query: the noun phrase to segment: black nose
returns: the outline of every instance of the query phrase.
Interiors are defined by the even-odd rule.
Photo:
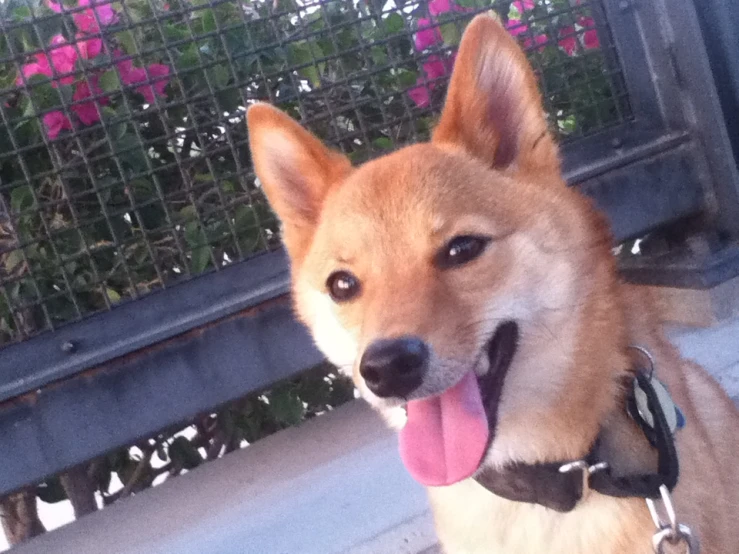
[[[417,388],[421,383],[427,368],[429,356],[428,348],[422,340],[416,337],[408,336],[398,338],[377,340],[369,345],[362,357],[360,364],[360,373],[368,387],[375,395],[382,397],[389,397],[393,396],[404,397]]]

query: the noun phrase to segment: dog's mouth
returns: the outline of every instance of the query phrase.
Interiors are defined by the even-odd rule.
[[[471,370],[456,384],[437,396],[409,401],[407,405],[408,420],[400,435],[400,453],[406,468],[417,481],[427,486],[443,486],[452,484],[472,476],[478,469],[494,437],[498,414],[498,408],[505,378],[517,349],[519,332],[517,324],[511,320],[500,324],[484,348],[489,360],[489,371],[483,376],[479,377]]]

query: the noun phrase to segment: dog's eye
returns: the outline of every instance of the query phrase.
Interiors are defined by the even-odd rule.
[[[351,273],[343,270],[332,273],[328,278],[326,284],[330,295],[335,302],[345,302],[355,297],[360,292],[360,285],[359,280]]]
[[[442,269],[453,268],[467,263],[478,257],[485,249],[491,239],[488,237],[468,235],[464,235],[455,237],[439,250],[435,257],[434,261],[436,266]]]

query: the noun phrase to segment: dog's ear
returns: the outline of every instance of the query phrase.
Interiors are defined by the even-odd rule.
[[[247,114],[250,149],[255,170],[270,204],[282,223],[283,240],[293,261],[301,259],[310,242],[323,202],[330,188],[345,178],[351,170],[351,164],[347,157],[324,146],[321,141],[284,113],[268,104],[258,103],[249,107]]]
[[[433,134],[433,142],[461,148],[492,167],[499,169],[509,168],[524,171],[542,171],[560,170],[557,148],[548,130],[536,78],[523,51],[498,21],[488,15],[478,15],[468,26],[462,38],[451,79],[446,101],[439,123]]]

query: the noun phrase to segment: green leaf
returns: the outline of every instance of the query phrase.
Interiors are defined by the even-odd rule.
[[[151,182],[148,179],[142,178],[131,180],[128,186],[129,191],[138,202],[141,202],[150,198],[155,192],[155,190]]]
[[[203,462],[203,458],[198,451],[187,438],[178,435],[169,446],[168,451],[169,456],[173,463],[189,470],[198,466]]]
[[[314,88],[319,88],[321,84],[320,76],[325,64],[320,64],[317,66],[314,65],[305,67],[298,72],[309,81]]]
[[[113,137],[113,152],[120,160],[124,162],[132,169],[138,172],[145,170],[147,165],[145,156],[140,142],[135,134],[131,133],[126,133],[121,136],[117,136]]]
[[[36,489],[36,495],[44,502],[52,504],[61,502],[67,499],[66,493],[58,477],[48,479],[46,482],[40,484]]]
[[[403,17],[396,13],[392,13],[384,20],[385,30],[388,35],[398,33],[404,31],[404,22]]]
[[[402,69],[397,72],[396,76],[399,84],[402,88],[409,87],[415,84],[417,79],[417,73],[415,72]]]
[[[119,43],[123,46],[123,50],[127,53],[132,53],[137,51],[135,38],[132,30],[126,30],[128,31],[123,31],[116,34],[116,38]]]
[[[149,254],[145,246],[139,246],[134,253],[134,260],[137,264],[142,265],[148,260]]]
[[[291,65],[295,65],[312,64],[298,69],[298,73],[310,82],[314,88],[320,87],[320,76],[322,71],[325,67],[325,63],[322,62],[316,63],[315,60],[323,57],[323,53],[317,44],[311,44],[305,41],[288,44],[288,60]]]
[[[180,217],[182,217],[184,221],[191,221],[197,219],[197,213],[196,208],[192,205],[188,205],[179,210]]]
[[[111,303],[115,303],[120,302],[121,298],[120,294],[118,292],[111,288],[105,288],[105,293]]]
[[[229,112],[235,111],[242,102],[242,97],[237,87],[230,87],[216,92],[216,96],[218,104],[222,111]]]
[[[21,101],[22,115],[26,118],[30,118],[34,116],[36,112],[35,112],[33,104],[27,96],[24,96]],[[15,128],[18,129],[18,127]]]
[[[193,43],[188,46],[182,53],[177,61],[177,69],[187,69],[199,66],[199,56],[197,48],[197,45]]]
[[[253,208],[242,205],[236,208],[234,218],[234,228],[238,232],[255,229],[257,221]]]
[[[443,24],[439,28],[440,32],[444,41],[447,46],[453,46],[458,45],[461,39],[461,31],[456,22],[452,22]]]
[[[19,264],[23,262],[23,254],[20,249],[16,249],[11,251],[6,257],[4,262],[5,268],[8,273],[11,273]]]
[[[13,20],[17,21],[21,21],[30,18],[32,15],[30,8],[27,6],[21,6],[14,8],[12,12]]]
[[[84,271],[79,274],[75,276],[74,280],[72,282],[73,286],[78,288],[80,291],[89,288],[90,284],[92,283],[93,279],[92,272]],[[71,269],[67,269],[68,273],[72,273],[74,271]]]
[[[90,69],[100,69],[105,70],[111,67],[112,63],[112,60],[110,56],[106,54],[98,54],[97,56],[88,62]]]
[[[577,130],[577,121],[574,115],[571,114],[561,119],[557,118],[557,125],[560,132],[564,134],[571,134]]]
[[[214,180],[211,174],[209,173],[197,173],[199,174],[195,174],[194,178],[196,182],[205,183],[209,183],[213,181]]]
[[[71,104],[73,101],[74,87],[71,85],[59,85],[56,89],[63,99],[64,103],[67,105]]]
[[[177,41],[189,38],[190,36],[189,32],[186,28],[176,24],[171,23],[167,23],[164,27],[164,32],[166,39],[173,41]]]
[[[214,86],[218,89],[225,87],[229,83],[230,75],[228,69],[223,65],[218,65],[213,67],[210,71],[211,81]]]
[[[191,271],[194,273],[200,273],[204,271],[210,262],[210,257],[209,248],[206,244],[206,246],[196,248],[191,251]],[[205,240],[205,235],[203,235],[203,236]]]
[[[19,213],[31,209],[36,205],[30,185],[23,185],[14,189],[11,193],[11,208],[14,212]]]
[[[370,56],[373,62],[378,65],[383,65],[387,62],[388,56],[386,51],[383,47],[375,46],[370,49]]]
[[[160,461],[165,462],[169,459],[163,443],[159,442],[157,442],[156,449],[156,454]]]
[[[379,137],[372,141],[373,146],[380,149],[388,150],[393,148],[394,144],[392,140],[386,137]]]
[[[185,239],[191,248],[191,259],[190,268],[193,273],[200,273],[206,269],[210,261],[210,250],[208,244],[207,236],[204,230],[198,221],[192,221],[185,226]]]
[[[30,36],[29,32],[24,28],[20,33],[22,45],[23,45],[23,51],[27,52],[33,50],[37,48]]]
[[[215,15],[214,11],[210,9],[203,11],[202,18],[203,33],[210,33],[216,31],[217,27]]]
[[[319,409],[325,406],[329,401],[331,390],[330,384],[324,379],[322,375],[318,375],[319,378],[305,376],[301,379],[299,396],[308,405],[309,409]]]
[[[269,404],[273,415],[278,422],[287,425],[294,425],[298,423],[302,420],[304,413],[303,402],[294,391],[287,387],[282,387],[272,392],[269,396]]]
[[[45,76],[36,74],[30,77],[27,81],[29,94],[36,109],[42,111],[61,106],[61,101],[59,92],[52,86],[51,82],[40,83],[49,79]]]
[[[120,81],[119,76],[116,70],[113,69],[106,71],[100,76],[99,81],[99,85],[104,92],[112,92],[121,90],[121,85]]]

